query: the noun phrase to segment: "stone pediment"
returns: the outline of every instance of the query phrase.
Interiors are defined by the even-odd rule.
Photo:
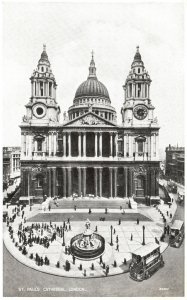
[[[113,127],[116,126],[115,124],[91,112],[88,112],[88,113],[81,116],[71,121],[70,121],[63,125],[70,127],[69,126],[73,127],[76,126],[97,126],[99,127],[108,126],[106,127],[111,126]]]

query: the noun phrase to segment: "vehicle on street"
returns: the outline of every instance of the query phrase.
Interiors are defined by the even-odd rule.
[[[180,247],[183,241],[184,237],[184,222],[180,220],[175,220],[173,224],[170,229],[170,231],[169,242],[170,246],[178,248]]]
[[[159,269],[159,268],[164,266],[164,263],[163,258],[160,252],[160,245],[157,243],[149,243],[139,248],[132,253],[132,261],[129,267],[130,271],[130,277],[135,280],[138,281],[144,281],[142,280],[147,279],[152,276],[151,275]]]

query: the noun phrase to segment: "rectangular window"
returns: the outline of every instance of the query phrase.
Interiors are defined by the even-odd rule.
[[[138,153],[142,153],[143,151],[143,142],[139,141],[138,144]]]
[[[44,94],[44,89],[43,82],[40,82],[40,95],[43,96]]]
[[[138,97],[142,96],[141,95],[141,83],[138,83]]]
[[[53,83],[49,82],[49,97],[52,97],[52,84]]]
[[[132,97],[132,84],[129,84],[129,93],[130,95],[128,96]]]
[[[37,143],[37,151],[42,151],[42,140],[38,140]]]
[[[40,176],[39,175],[37,182],[37,186],[38,188],[42,187],[43,183],[42,177]]]

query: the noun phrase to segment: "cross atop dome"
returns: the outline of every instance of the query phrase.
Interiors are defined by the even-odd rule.
[[[89,69],[89,74],[88,78],[96,78],[96,70],[94,58],[94,51],[92,50],[91,54],[92,56]]]

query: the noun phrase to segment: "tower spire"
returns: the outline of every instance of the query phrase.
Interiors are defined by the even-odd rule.
[[[91,57],[92,55],[90,64],[89,69],[89,74],[88,78],[96,78],[96,70],[94,58],[94,52],[92,49],[91,55]]]

